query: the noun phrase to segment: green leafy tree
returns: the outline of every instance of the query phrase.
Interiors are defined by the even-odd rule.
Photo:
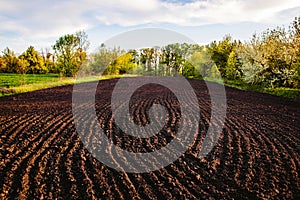
[[[188,61],[186,61],[183,66],[183,68],[182,75],[187,78],[202,78],[201,74],[199,72],[195,67],[193,64]]]
[[[137,66],[136,65],[134,62],[132,54],[128,53],[125,54],[119,57],[118,58],[115,63],[116,64],[116,68],[119,70],[119,74],[124,74],[128,72]]]
[[[141,62],[144,66],[144,72],[148,74],[150,74],[154,71],[153,68],[155,60],[155,49],[153,48],[143,48],[145,49],[141,49],[141,55],[140,53],[141,58],[140,59],[140,64]]]
[[[1,57],[0,58],[0,73],[5,73],[6,72],[7,62],[5,58]]]
[[[293,58],[292,64],[293,76],[292,78],[294,87],[299,88],[300,88],[300,17],[296,17],[292,23],[292,25],[290,28],[290,34],[291,40],[290,45],[291,43],[291,48],[290,48],[292,52],[290,54],[295,56],[292,56]]]
[[[28,67],[30,67],[30,63],[28,62],[29,61],[23,58],[18,58],[17,61],[17,73],[26,74],[30,68]]]
[[[134,59],[131,53],[127,53],[120,56],[109,65],[109,67],[107,67],[104,73],[107,74],[124,74],[128,72],[137,66],[136,65],[134,62]]]
[[[202,78],[209,77],[211,74],[211,69],[214,64],[213,60],[212,60],[210,55],[206,47],[202,47],[202,48],[194,52],[190,58],[189,57],[189,62],[192,63],[193,67],[194,65],[195,67],[199,73],[200,75],[201,73]]]
[[[229,80],[238,80],[242,78],[243,77],[243,73],[241,69],[242,67],[242,63],[239,58],[236,52],[234,51],[232,51],[229,56],[227,61],[226,74],[226,79]]]
[[[58,73],[55,68],[54,59],[54,54],[52,53],[50,53],[50,49],[48,48],[46,48],[45,51],[42,49],[41,50],[41,55],[43,59],[44,63],[45,66],[49,74],[50,73]]]
[[[33,46],[30,46],[24,53],[19,56],[20,60],[19,62],[20,64],[20,69],[22,69],[22,73],[41,74],[47,73],[48,71],[44,63],[44,61],[41,55],[35,50]],[[25,61],[27,61],[28,64],[27,65]],[[29,65],[26,67],[24,66]],[[27,68],[28,66],[28,70]]]
[[[195,47],[196,46],[185,43],[179,44],[180,43],[176,43],[174,44],[170,44],[164,47],[162,52],[163,54],[162,58],[162,62],[166,64],[167,66],[172,68],[177,72],[182,74],[187,71],[182,68],[187,67],[189,68],[189,64],[185,65],[186,60],[193,55],[193,47]]]
[[[106,70],[106,73],[115,73],[113,72],[108,71],[113,69],[111,68],[107,70],[105,69],[109,67],[110,63],[111,65],[122,53],[122,51],[121,50],[116,48],[112,49],[107,49],[104,44],[102,44],[99,49],[98,52],[92,54],[91,57],[91,66],[93,73],[97,74],[100,72],[104,72],[102,71]]]
[[[55,50],[57,61],[56,59],[58,69],[61,75],[68,76],[75,76],[81,66],[87,57],[86,50],[88,49],[89,43],[87,40],[87,36],[84,31],[80,31],[75,34],[68,34],[59,38],[56,42],[57,43],[53,46],[54,52]]]
[[[212,59],[215,63],[219,70],[222,77],[225,78],[226,78],[226,69],[228,61],[230,54],[234,49],[236,45],[237,42],[232,40],[231,36],[225,36],[223,40],[217,43],[216,41],[212,42],[209,46],[208,49]]]
[[[3,57],[1,57],[5,60],[4,62],[6,63],[4,72],[7,73],[20,73],[18,67],[19,69],[18,64],[18,59],[13,51],[8,48],[7,48],[5,49],[4,49],[3,53]]]
[[[268,30],[264,32],[261,36],[255,34],[249,43],[247,43],[242,47],[238,49],[238,53],[243,63],[243,72],[245,75],[244,80],[249,83],[266,87],[290,87],[292,84],[291,80],[292,74],[292,60],[294,56],[290,54],[290,42],[287,34],[284,29],[278,27],[278,28],[272,30]]]

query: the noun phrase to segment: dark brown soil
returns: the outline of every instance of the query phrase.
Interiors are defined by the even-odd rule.
[[[230,88],[226,88],[228,105],[227,115],[223,131],[215,148],[204,158],[198,158],[197,153],[201,147],[201,142],[209,125],[210,113],[210,101],[204,81],[189,80],[198,97],[201,116],[199,134],[191,148],[175,162],[162,169],[148,173],[139,174],[120,172],[106,166],[96,159],[85,149],[76,132],[72,112],[72,86],[60,87],[7,97],[0,98],[0,199],[145,199],[273,199],[300,199],[300,102],[260,93],[248,92]],[[166,126],[158,135],[150,139],[140,139],[132,138],[121,131],[112,123],[112,116],[110,108],[110,99],[116,80],[99,81],[98,91],[101,95],[96,95],[96,106],[98,119],[115,144],[129,151],[140,152],[148,152],[164,146],[173,138],[180,123],[180,108],[174,95],[166,88],[156,85],[147,85],[137,90],[132,97],[132,107],[130,111],[136,123],[143,125],[148,124],[147,111],[154,102],[158,102],[166,107],[168,115]]]

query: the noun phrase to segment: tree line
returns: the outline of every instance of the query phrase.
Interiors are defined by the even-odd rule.
[[[300,17],[296,17],[288,28],[280,27],[269,29],[260,34],[253,34],[252,38],[248,41],[242,42],[238,40],[234,40],[231,36],[225,36],[222,41],[214,41],[207,45],[189,44],[185,43],[181,44],[171,44],[160,47],[152,47],[125,51],[119,48],[109,49],[103,43],[96,52],[88,55],[87,50],[89,46],[88,37],[84,31],[80,31],[74,34],[70,34],[60,37],[52,47],[53,53],[48,49],[39,53],[31,46],[21,55],[17,56],[10,49],[6,48],[0,58],[0,72],[5,73],[58,73],[62,76],[75,76],[81,66],[81,72],[90,75],[102,73],[105,74],[120,74],[131,73],[145,75],[172,76],[180,74],[186,77],[215,79],[219,72],[225,82],[236,81],[246,84],[274,88],[279,87],[300,88]]]
[[[130,72],[145,75],[152,75],[171,76],[178,73],[186,77],[214,79],[217,78],[219,73],[225,82],[238,82],[244,84],[269,88],[276,88],[280,87],[293,88],[300,88],[300,17],[296,17],[288,28],[280,27],[269,29],[260,34],[254,34],[249,41],[243,42],[234,39],[230,36],[225,36],[222,41],[214,41],[207,45],[189,44],[171,44],[161,47],[144,48],[137,50],[130,50],[126,52],[119,49],[108,49],[103,45],[100,47],[98,52],[91,55],[90,59],[91,65],[90,71],[96,73],[103,69],[105,74],[121,74]]]
[[[33,46],[29,46],[25,52],[18,56],[12,50],[7,47],[2,53],[2,56],[0,56],[0,73],[7,73],[30,74],[39,74],[54,73],[58,73],[62,76],[70,77],[76,75],[77,72],[80,66],[83,64],[87,57],[87,53],[86,52],[89,46],[89,43],[87,35],[84,31],[79,31],[74,34],[68,34],[60,37],[52,47],[53,52],[49,49],[42,50],[39,53]]]

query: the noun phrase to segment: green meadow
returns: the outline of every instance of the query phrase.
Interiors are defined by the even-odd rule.
[[[22,93],[34,91],[44,89],[60,86],[67,85],[71,85],[76,83],[80,83],[93,81],[124,77],[124,76],[128,77],[133,75],[116,75],[94,76],[90,76],[82,78],[77,79],[72,77],[60,77],[59,74],[18,74],[0,73],[0,96],[5,96]]]

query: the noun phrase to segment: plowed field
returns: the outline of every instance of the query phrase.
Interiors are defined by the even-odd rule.
[[[206,86],[203,81],[189,80],[198,98],[201,117],[198,135],[188,151],[173,163],[162,169],[147,173],[130,173],[120,172],[108,167],[93,157],[89,151],[85,148],[76,131],[72,111],[72,86],[66,86],[7,97],[0,98],[0,199],[144,199],[251,199],[255,198],[266,199],[274,198],[279,199],[300,198],[300,102],[260,93],[242,91],[226,87],[228,109],[223,131],[214,149],[204,158],[196,157],[210,122],[210,100]],[[154,102],[164,106],[168,114],[164,128],[154,137],[144,139],[134,138],[126,134],[115,125],[113,121],[110,102],[111,95],[117,79],[98,82],[95,108],[99,121],[107,135],[115,144],[128,151],[141,152],[147,152],[162,148],[175,137],[178,126],[186,126],[180,123],[180,107],[174,94],[168,89],[158,85],[148,84],[138,89],[132,97],[130,112],[134,121],[140,125],[146,125],[149,121],[147,112]],[[187,128],[186,133],[191,134]]]

